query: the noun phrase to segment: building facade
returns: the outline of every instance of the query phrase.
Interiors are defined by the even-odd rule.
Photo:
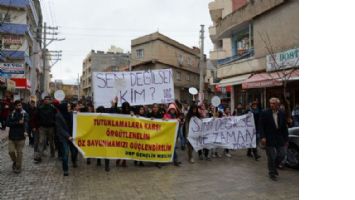
[[[298,62],[299,30],[299,0],[216,0],[209,3],[209,9],[211,17],[213,23],[209,30],[210,37],[214,45],[214,49],[210,53],[210,58],[217,68],[214,83],[218,91],[223,91],[228,93],[229,103],[233,110],[238,102],[245,105],[256,100],[260,102],[263,107],[267,107],[267,101],[272,95],[282,99],[283,93],[283,85],[287,85],[286,96],[292,107],[298,104],[298,70],[299,66]]]
[[[42,71],[41,66],[42,61],[41,54],[41,33],[42,15],[39,0],[16,0],[10,1],[0,0],[0,83],[3,87],[4,83],[11,81],[15,82],[15,90],[10,92],[17,98],[29,98],[30,95],[37,95],[40,82],[39,82]],[[4,88],[1,91],[0,96],[4,97],[7,92]]]
[[[80,79],[80,84],[81,96],[90,97],[92,97],[92,72],[100,72],[104,71],[108,68],[117,68],[124,67],[128,65],[129,65],[129,54],[123,53],[117,53],[100,51],[96,51],[92,50],[83,61],[83,66],[82,75]]]
[[[140,71],[171,68],[173,70],[175,98],[183,102],[191,102],[192,97],[187,90],[191,87],[199,88],[199,68],[200,50],[195,47],[191,48],[184,45],[158,32],[157,32],[137,38],[131,41],[131,71]]]

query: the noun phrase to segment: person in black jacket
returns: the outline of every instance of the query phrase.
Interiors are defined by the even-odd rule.
[[[43,104],[38,108],[38,112],[39,134],[39,141],[38,152],[35,158],[36,163],[38,163],[42,161],[41,157],[45,148],[46,142],[47,139],[50,145],[50,149],[51,157],[55,156],[54,136],[55,126],[55,118],[57,110],[56,109],[51,103],[51,97],[47,95],[44,99]]]
[[[253,113],[254,120],[256,128],[256,141],[257,145],[260,137],[259,125],[260,111],[258,107],[258,105],[256,101],[254,101],[249,111]],[[253,157],[256,161],[261,157],[258,153],[257,148],[248,148],[247,155],[249,157]]]
[[[55,118],[55,126],[56,130],[55,132],[61,145],[60,146],[62,154],[62,165],[64,173],[64,176],[69,176],[68,169],[69,171],[68,162],[69,146],[71,142],[72,138],[70,134],[70,126],[64,116],[68,116],[68,107],[66,103],[61,103],[63,104],[58,105],[58,110],[60,111],[56,113]]]
[[[269,101],[270,105],[270,109],[263,112],[260,117],[260,121],[259,128],[261,136],[261,143],[264,147],[266,144],[266,151],[268,162],[269,175],[272,180],[276,181],[278,173],[277,168],[285,156],[286,150],[286,145],[288,141],[288,130],[286,117],[284,112],[280,111],[279,107],[280,101],[278,98],[271,98]]]
[[[18,101],[15,101],[15,110],[11,113],[10,114],[7,120],[7,126],[10,127],[9,134],[9,140],[8,144],[9,152],[12,162],[13,160],[12,168],[15,173],[19,173],[21,172],[22,162],[23,152],[23,148],[25,144],[25,134],[27,126],[28,120],[28,116],[26,112],[22,109],[22,106],[21,101],[16,100]]]

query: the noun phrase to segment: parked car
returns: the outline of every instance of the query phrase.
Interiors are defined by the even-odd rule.
[[[299,127],[293,127],[288,129],[289,133],[289,141],[286,156],[285,162],[285,166],[288,167],[296,169],[300,168],[299,167]]]

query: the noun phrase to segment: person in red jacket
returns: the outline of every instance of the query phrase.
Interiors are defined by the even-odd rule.
[[[179,121],[178,115],[178,111],[175,104],[170,104],[167,110],[167,112],[164,116],[163,119],[177,119]],[[176,152],[176,148],[175,149],[174,154],[173,157],[174,162],[173,160],[175,166],[180,166],[181,162],[178,161],[178,157]],[[175,145],[176,147],[176,144]]]

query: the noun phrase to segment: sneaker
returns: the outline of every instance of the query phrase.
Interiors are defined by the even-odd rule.
[[[189,161],[191,164],[194,164],[195,162],[193,158],[190,158]]]
[[[230,153],[226,153],[225,156],[229,158],[231,158],[232,157]]]
[[[108,172],[110,171],[110,167],[109,166],[105,166],[105,171]]]
[[[14,173],[18,174],[21,173],[21,170],[16,168],[14,169]]]
[[[12,167],[13,170],[17,169],[16,168],[16,162],[13,162]]]
[[[201,155],[199,155],[199,159],[202,160],[203,160],[203,156]]]
[[[216,155],[219,159],[220,158],[223,156],[217,152],[216,151]]]
[[[262,157],[259,155],[255,155],[254,157],[255,161],[258,161],[259,157],[260,158]]]
[[[42,159],[40,158],[36,158],[35,159],[34,158],[35,164],[37,164],[41,163]]]
[[[206,161],[211,161],[211,158],[210,157],[206,157]]]
[[[216,154],[218,153],[213,153],[212,156],[212,158],[216,158],[218,156]]]
[[[182,162],[174,161],[174,166],[180,167],[181,163]]]
[[[277,179],[276,175],[273,175],[273,174],[269,176],[271,180],[276,181],[277,181]]]
[[[63,174],[63,176],[68,176],[69,175],[68,171],[65,171]]]
[[[160,169],[162,168],[162,165],[160,163],[156,163],[155,166]]]

